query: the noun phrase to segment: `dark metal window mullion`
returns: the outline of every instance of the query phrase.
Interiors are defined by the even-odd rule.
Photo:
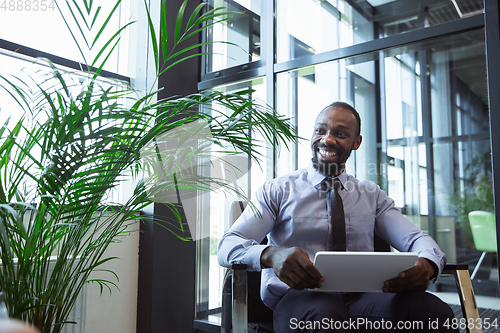
[[[268,0],[262,2],[261,8],[262,12],[261,21],[262,19],[260,36],[261,48],[261,60],[262,58],[265,69],[266,101],[267,104],[274,109],[276,108],[276,76],[274,72],[274,66],[276,50],[276,41],[275,43],[276,33],[276,1],[266,1]],[[277,152],[273,148],[271,166],[272,166],[271,177],[276,178],[277,174],[276,170],[277,160]],[[274,143],[276,143],[276,138],[274,137]]]
[[[500,19],[499,21],[500,9],[499,4],[497,0],[484,0],[484,7],[485,32],[486,48],[487,72],[488,95],[489,101],[490,131],[492,159],[493,183],[495,203],[495,212],[500,212],[500,141],[500,132],[496,129],[500,128],[500,94],[497,93],[500,91],[500,64],[497,59],[500,59]],[[496,217],[496,223],[497,239],[500,239],[500,219]],[[497,244],[497,260],[499,259],[500,249],[500,241]],[[500,265],[497,266],[500,274]]]
[[[430,50],[423,50],[418,52],[418,58],[420,66],[420,73],[421,95],[423,137],[425,144],[426,162],[427,166],[426,170],[427,186],[428,214],[428,232],[434,239],[436,235],[435,228],[435,217],[436,213],[435,200],[434,175],[434,165],[432,133],[432,113],[431,92],[430,69]]]

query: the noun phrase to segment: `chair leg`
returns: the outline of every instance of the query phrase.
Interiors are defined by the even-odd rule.
[[[232,283],[233,273],[231,269],[227,271],[224,279],[222,295],[222,301],[221,324],[221,333],[231,333],[232,323]]]
[[[471,276],[471,280],[473,280],[482,262],[483,261],[486,254],[486,251],[484,251],[481,256],[478,262],[475,267],[473,272]]]

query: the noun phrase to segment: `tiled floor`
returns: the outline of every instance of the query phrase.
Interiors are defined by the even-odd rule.
[[[500,298],[494,297],[485,296],[477,295],[476,297],[476,301],[479,308],[492,309],[496,310],[500,310]],[[441,299],[449,304],[461,305],[460,304],[459,298],[457,293],[439,292],[432,292],[437,296],[441,298]]]
[[[500,328],[500,298],[487,296],[477,295],[476,299],[479,315],[483,324],[486,325],[486,317],[487,321],[490,325],[482,327],[483,333],[498,333]],[[463,318],[462,311],[457,293],[439,292],[432,292],[450,305],[456,318],[460,320]],[[466,328],[460,328],[459,333],[466,333]]]

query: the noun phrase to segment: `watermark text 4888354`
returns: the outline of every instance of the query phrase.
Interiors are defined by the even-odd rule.
[[[45,11],[53,11],[57,8],[54,0],[0,0],[0,12],[4,12],[8,11],[13,12],[17,11],[18,12],[27,12],[34,11],[32,12]]]

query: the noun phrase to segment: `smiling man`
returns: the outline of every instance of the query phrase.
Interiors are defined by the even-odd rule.
[[[333,109],[340,109],[355,110],[346,103],[336,102],[324,109],[318,116],[311,141],[311,145],[313,156],[312,160],[313,166],[326,176],[336,176],[343,172],[346,162],[350,155],[352,150],[357,150],[361,144],[362,138],[360,134],[360,120],[358,112],[333,112]]]
[[[274,328],[276,332],[348,332],[352,330],[379,331],[384,323],[384,331],[412,325],[417,332],[449,332],[443,324],[454,316],[449,306],[431,294],[425,292],[430,280],[435,279],[439,276],[446,262],[445,256],[431,237],[423,232],[401,214],[392,200],[374,183],[357,179],[345,172],[345,164],[352,151],[360,147],[362,140],[360,133],[361,123],[358,112],[347,103],[335,102],[323,109],[317,117],[311,141],[312,159],[308,167],[265,183],[256,193],[252,201],[260,212],[261,218],[250,209],[246,210],[220,240],[218,258],[220,264],[227,267],[236,263],[246,264],[249,270],[262,270],[261,296],[264,303],[274,311]],[[385,282],[382,293],[329,293],[308,291],[320,286],[324,279],[312,263],[316,252],[328,250],[353,251],[374,251],[374,239],[376,235],[400,251],[418,253],[419,259],[414,267],[400,273],[398,277]],[[269,245],[259,245],[267,235]],[[363,323],[362,327],[352,323]]]

